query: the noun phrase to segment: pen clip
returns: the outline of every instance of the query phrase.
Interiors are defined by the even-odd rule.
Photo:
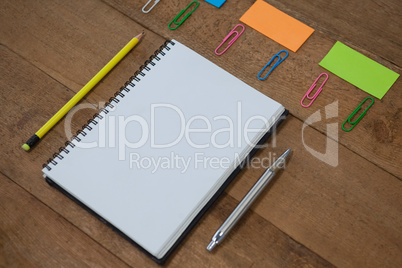
[[[272,57],[270,61],[264,66],[262,70],[258,73],[257,78],[262,81],[263,80],[265,80],[272,71],[281,63],[288,57],[289,53],[285,50],[282,50],[280,51]],[[275,58],[279,58],[278,59],[274,64],[270,70],[268,72],[263,78],[261,77],[260,76],[268,66],[270,66],[272,62],[273,62]],[[283,58],[280,55],[282,52],[286,54]]]
[[[313,103],[320,93],[321,92],[324,85],[328,79],[329,77],[327,73],[321,73],[314,82],[306,93],[303,97],[301,101],[301,106],[305,107],[305,108],[309,107]],[[314,89],[316,86],[318,81],[322,76],[326,76],[325,80],[323,81],[318,89],[314,95],[312,96],[309,95]],[[312,101],[307,105],[304,105],[303,102],[305,99],[306,98]]]
[[[160,0],[154,0],[155,1],[151,7],[147,10],[144,9],[153,1],[153,0],[150,0],[143,6],[142,11],[143,13],[147,13],[151,11],[154,7],[155,5],[159,3]]]
[[[168,24],[169,29],[174,30],[178,28],[198,7],[199,6],[199,2],[197,1],[192,1],[186,8],[179,12],[179,14]],[[196,5],[190,12],[186,14],[180,22],[175,21],[186,12],[195,2]],[[172,28],[171,25],[172,23],[176,24],[176,27]]]
[[[342,129],[347,132],[352,130],[359,122],[365,115],[368,109],[373,105],[374,101],[375,100],[371,97],[368,97],[364,99],[359,105],[350,115],[344,122],[342,125]],[[361,107],[369,98],[371,101],[371,102],[368,106],[363,112],[356,120],[352,121],[351,120],[361,108]],[[345,129],[344,126],[347,122],[348,123],[352,125],[352,127],[348,129]]]
[[[215,54],[220,56],[221,55],[227,51],[231,46],[240,36],[243,32],[244,32],[245,28],[242,24],[239,24],[235,26],[223,40],[221,44],[215,49]],[[225,42],[232,36],[234,37],[229,41],[227,46],[222,52],[218,53],[218,51]],[[242,29],[240,32],[235,29],[239,27],[243,28]]]

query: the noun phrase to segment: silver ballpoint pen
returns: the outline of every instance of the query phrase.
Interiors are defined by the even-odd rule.
[[[291,149],[289,149],[279,157],[270,168],[265,171],[264,173],[256,183],[242,200],[232,213],[216,232],[207,248],[210,251],[223,240],[238,221],[252,204],[259,195],[272,179],[278,170],[284,167],[286,160],[290,153]]]

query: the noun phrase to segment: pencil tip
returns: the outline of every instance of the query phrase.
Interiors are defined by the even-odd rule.
[[[145,34],[144,30],[143,32],[139,34],[134,38],[137,38],[139,41]]]

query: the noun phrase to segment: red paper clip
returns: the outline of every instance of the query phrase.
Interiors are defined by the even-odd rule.
[[[232,44],[238,39],[243,32],[244,32],[245,28],[242,24],[239,24],[235,26],[231,31],[223,40],[221,44],[216,48],[215,53],[217,55],[222,55],[225,51],[229,49]],[[218,51],[220,48],[234,33],[235,35],[228,43],[228,45],[222,52],[218,53]],[[236,27],[241,27],[242,29],[242,31],[240,33],[234,29],[238,28]]]
[[[322,90],[322,88],[328,79],[329,78],[327,73],[321,73],[314,82],[310,88],[303,97],[301,101],[301,104],[302,106],[307,108],[307,107],[311,106],[311,105],[318,96]],[[325,79],[317,91],[313,96],[309,96],[309,95],[311,92],[316,86],[317,81],[319,80],[321,76],[322,76],[325,75],[326,77]],[[310,100],[311,100],[309,104],[308,105],[304,105],[303,102],[305,99],[306,98]]]

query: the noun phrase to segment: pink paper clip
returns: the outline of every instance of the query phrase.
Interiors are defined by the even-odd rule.
[[[233,43],[238,39],[243,32],[244,32],[245,28],[242,24],[239,24],[235,26],[228,35],[224,38],[222,42],[215,50],[215,54],[217,55],[221,55],[228,50]],[[228,43],[228,45],[222,52],[218,53],[218,49],[230,38],[234,33],[235,35]],[[242,29],[242,31],[240,33],[234,29],[238,28],[236,27],[241,27]]]
[[[301,106],[305,107],[306,108],[310,106],[318,96],[322,90],[322,88],[328,79],[329,78],[327,73],[321,73],[314,82],[310,88],[306,93],[302,99],[301,102]],[[309,96],[309,95],[311,92],[316,86],[317,81],[319,80],[321,76],[322,76],[325,75],[326,77],[317,91],[313,96]],[[307,96],[307,99],[311,100],[309,104],[308,105],[304,105],[303,102],[304,101]]]

